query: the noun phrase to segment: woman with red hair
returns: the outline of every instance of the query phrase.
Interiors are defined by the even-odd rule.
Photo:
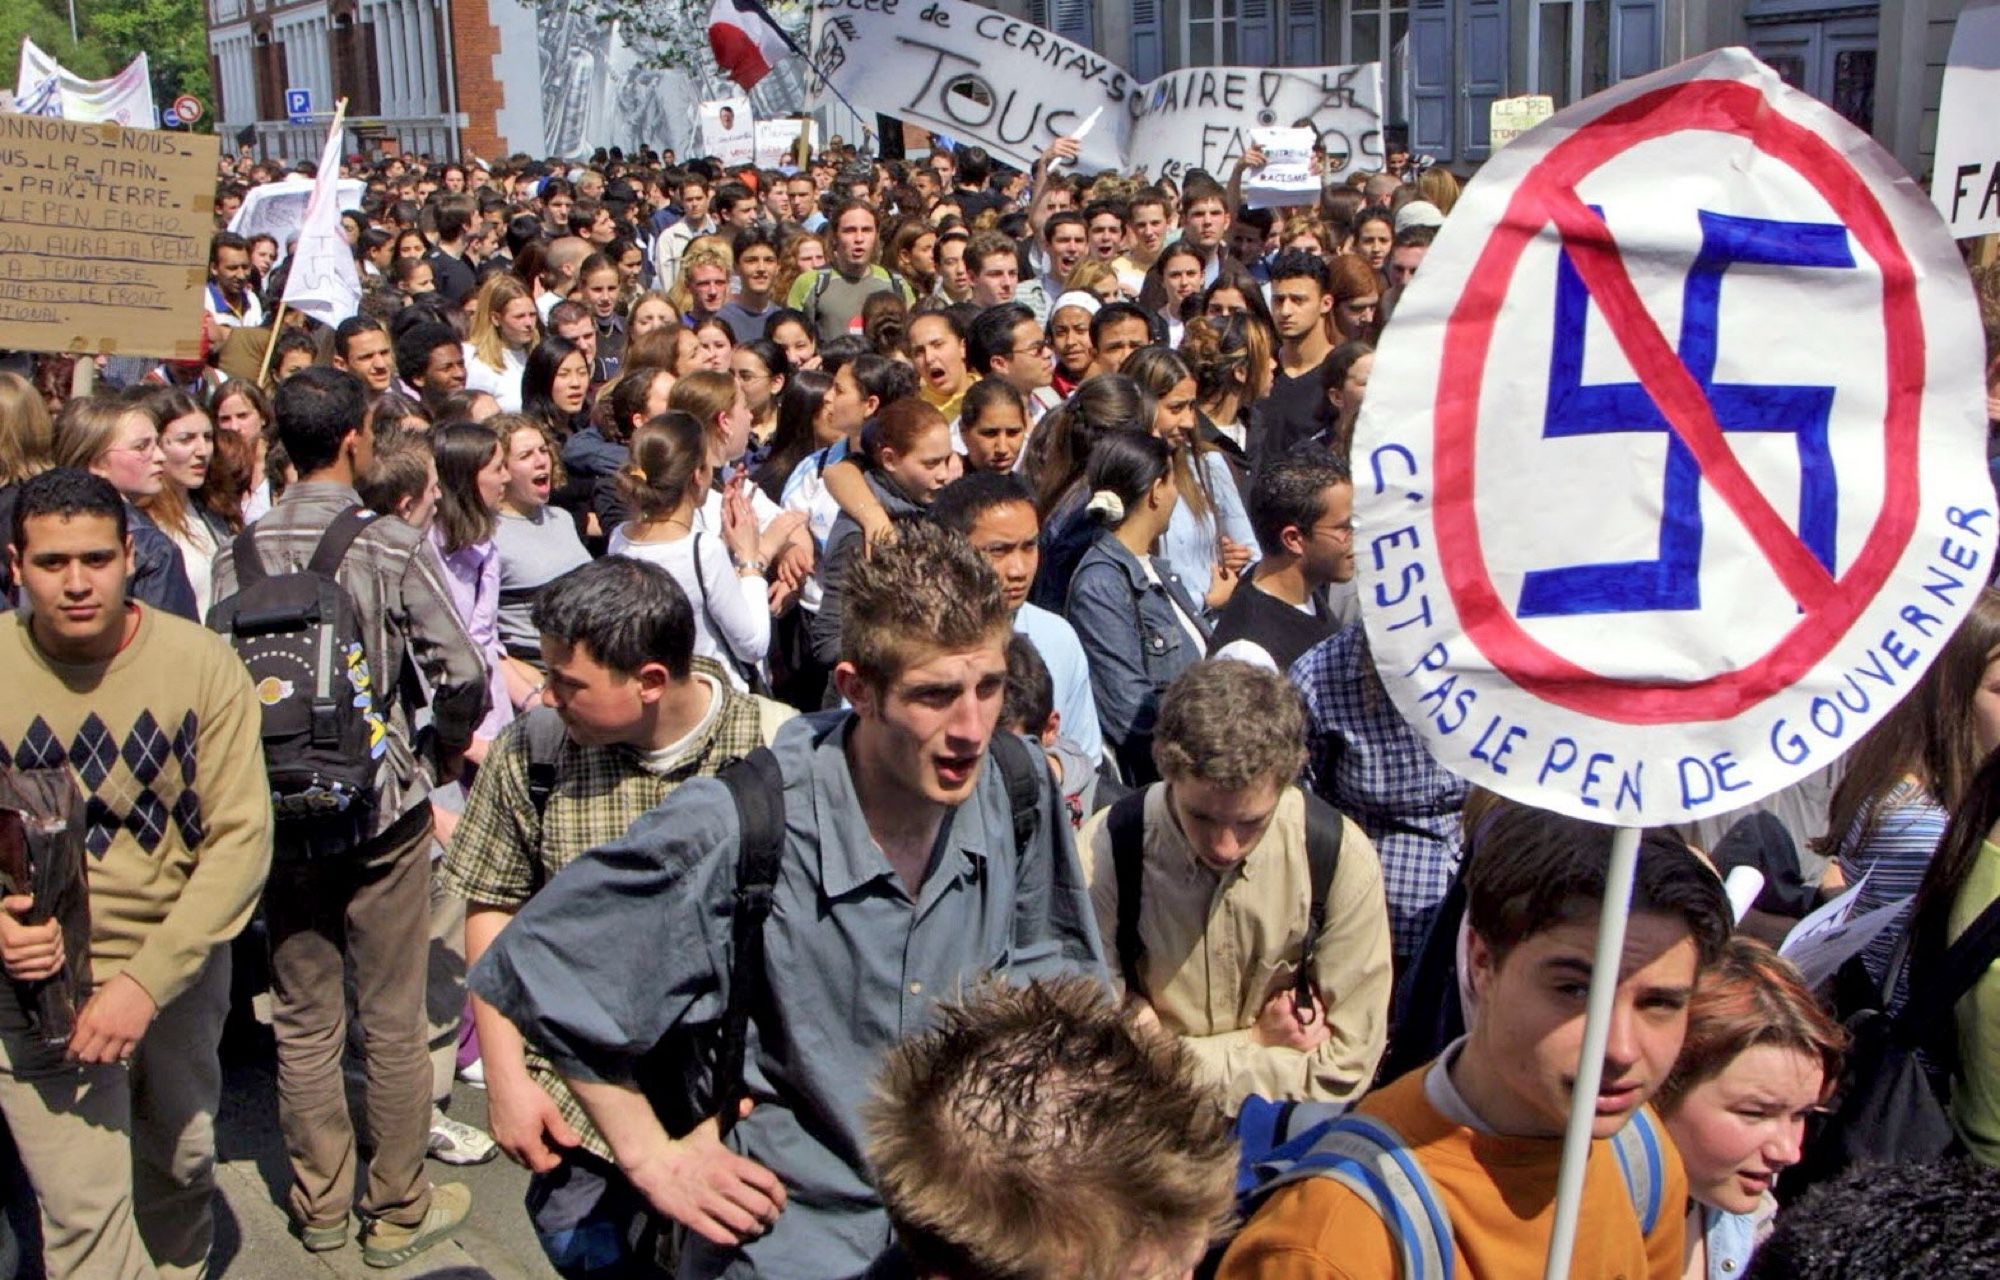
[[[1686,1280],[1727,1280],[1741,1276],[1777,1209],[1771,1189],[1781,1171],[1799,1161],[1807,1116],[1822,1105],[1837,1081],[1846,1034],[1817,1004],[1794,967],[1761,944],[1738,936],[1729,942],[1717,963],[1703,974],[1689,1010],[1686,1038],[1673,1072],[1654,1101],[1682,1157],[1689,1181]]]

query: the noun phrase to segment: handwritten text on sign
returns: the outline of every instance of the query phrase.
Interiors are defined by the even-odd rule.
[[[41,117],[0,114],[0,347],[32,351],[85,351],[190,358],[199,352],[201,301],[212,229],[214,139]]]
[[[1143,168],[1150,177],[1180,177],[1191,164],[1223,177],[1250,144],[1251,129],[1310,124],[1327,156],[1324,172],[1330,181],[1355,168],[1378,167],[1381,157],[1380,64],[1310,68],[1188,68],[1141,84],[1103,55],[1026,21],[964,0],[816,0],[813,55],[816,72],[852,104],[913,121],[975,144],[1023,169],[1056,139],[1073,134],[1093,110],[1103,109],[1102,121],[1083,141],[1079,165],[1083,170]]]
[[[1979,334],[1958,256],[1915,190],[1880,149],[1740,51],[1722,51],[1601,95],[1498,154],[1466,191],[1386,337],[1356,442],[1357,545],[1369,639],[1390,696],[1441,761],[1475,783],[1527,802],[1612,823],[1674,822],[1740,807],[1834,761],[1914,685],[1987,581],[1998,521],[1984,467]]]

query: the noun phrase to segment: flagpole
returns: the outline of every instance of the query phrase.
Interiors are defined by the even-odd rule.
[[[270,332],[260,364],[257,380],[260,389],[265,387],[278,339],[281,333],[286,309],[286,301],[281,297],[271,323]],[[349,100],[343,97],[337,100],[336,107],[329,129],[329,138],[337,137],[344,126],[344,115]]]

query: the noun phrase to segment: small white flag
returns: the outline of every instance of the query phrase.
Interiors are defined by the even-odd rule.
[[[337,112],[321,155],[313,189],[290,262],[283,300],[285,305],[332,327],[358,312],[361,290],[353,252],[341,229],[338,190],[344,112]]]

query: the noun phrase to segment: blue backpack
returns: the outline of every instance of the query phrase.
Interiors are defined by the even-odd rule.
[[[1240,1150],[1237,1190],[1239,1212],[1245,1221],[1274,1190],[1309,1177],[1330,1177],[1366,1202],[1386,1224],[1399,1250],[1402,1280],[1452,1280],[1455,1274],[1455,1244],[1447,1208],[1402,1136],[1380,1118],[1345,1111],[1339,1104],[1275,1101],[1253,1095],[1245,1103],[1236,1124]],[[1652,1113],[1642,1110],[1610,1140],[1642,1231],[1650,1236],[1660,1218],[1664,1169],[1661,1134]]]

